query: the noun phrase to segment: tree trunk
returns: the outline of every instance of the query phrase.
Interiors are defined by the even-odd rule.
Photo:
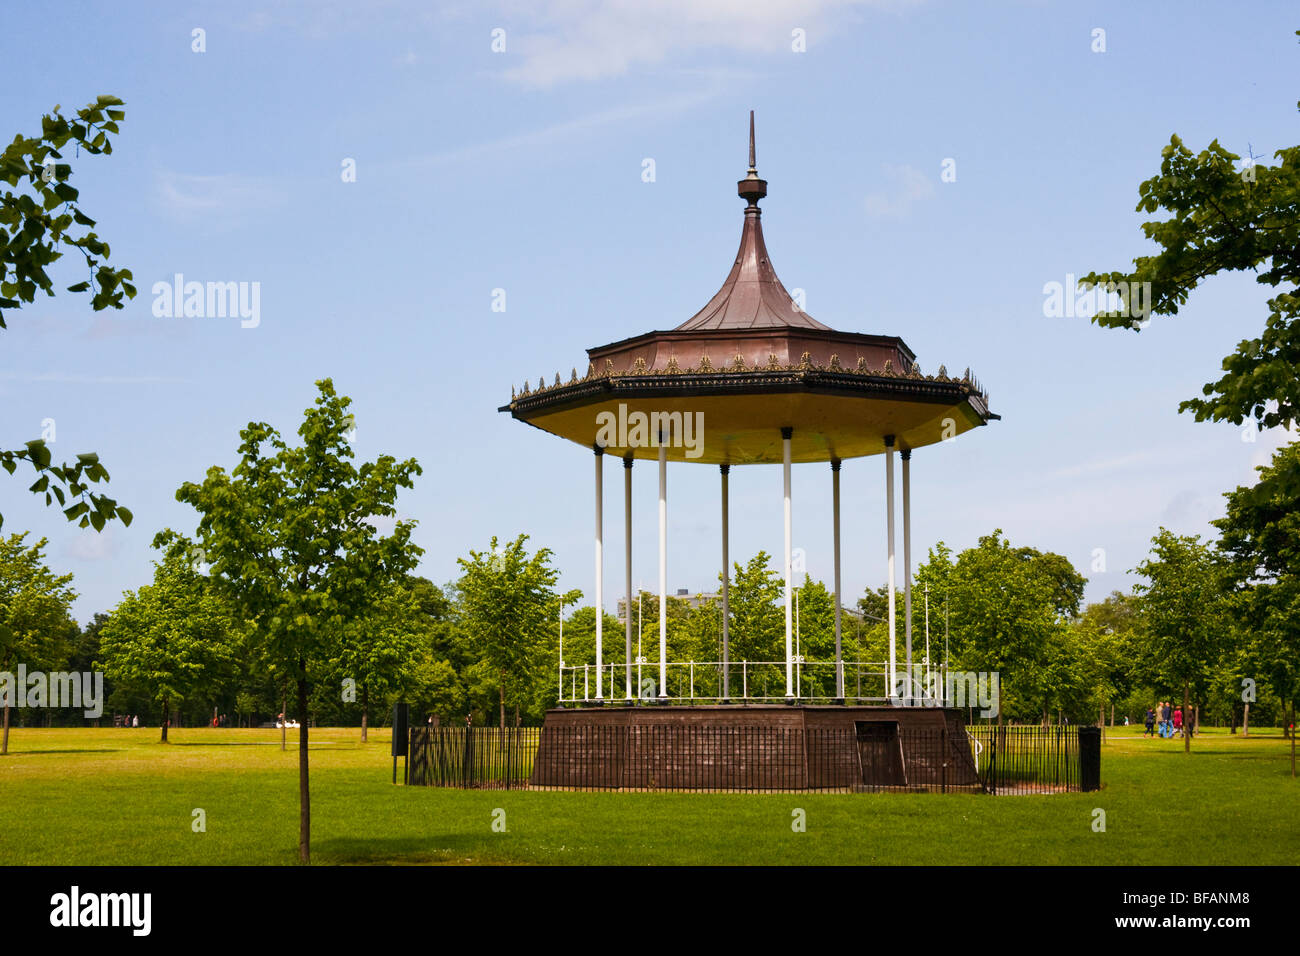
[[[368,687],[363,683],[362,688],[362,709],[361,740],[363,744],[368,741]]]
[[[1294,779],[1296,776],[1296,756],[1295,733],[1295,701],[1292,697],[1291,704],[1290,734],[1291,740],[1291,774]]]
[[[280,722],[282,734],[281,746],[282,752],[287,750],[286,743],[287,707],[287,694],[282,692],[282,711],[280,717]]]
[[[1111,707],[1110,726],[1113,728],[1115,725],[1115,705],[1112,701]]]
[[[7,755],[8,751],[8,742],[10,730],[11,710],[11,706],[6,702],[3,715],[3,740],[0,744],[0,755]]]
[[[300,863],[310,863],[310,806],[308,748],[308,728],[307,713],[308,685],[305,678],[300,678],[298,682],[299,738],[300,835]]]
[[[168,743],[168,727],[170,720],[169,702],[167,698],[163,698],[162,705],[161,743]]]
[[[1249,711],[1250,703],[1246,702],[1243,709],[1242,734],[1243,737],[1248,737],[1249,715]]]
[[[1190,754],[1190,744],[1191,738],[1187,731],[1187,719],[1190,713],[1189,694],[1189,681],[1185,680],[1184,684],[1183,713],[1184,718],[1182,727],[1185,745],[1185,753]]]
[[[516,705],[515,710],[514,721],[514,725],[517,729],[520,725],[520,709],[518,705]]]
[[[1103,701],[1099,706],[1099,717],[1098,726],[1101,730],[1101,736],[1104,742],[1106,732],[1105,729],[1105,705]]]

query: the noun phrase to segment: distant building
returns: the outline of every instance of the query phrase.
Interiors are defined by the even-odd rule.
[[[677,589],[675,594],[669,595],[669,599],[683,602],[692,610],[700,607],[708,601],[720,601],[720,594],[716,592],[701,592],[692,594],[689,589]],[[620,621],[625,620],[626,599],[618,599],[617,617]],[[657,598],[650,603],[657,608]]]

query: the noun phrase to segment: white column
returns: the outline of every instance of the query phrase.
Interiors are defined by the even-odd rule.
[[[725,701],[729,699],[729,537],[729,464],[720,464],[721,481],[722,569],[722,660],[723,667],[721,700]]]
[[[596,700],[602,699],[602,672],[603,656],[602,651],[603,597],[603,449],[599,446],[595,446],[595,608],[596,612],[595,623],[596,688]]]
[[[839,459],[832,459],[831,463],[833,483],[833,551],[835,615],[834,620],[835,644],[836,699],[844,700],[842,644],[841,637],[841,539],[840,500],[840,479],[841,463]]]
[[[910,522],[910,467],[911,449],[901,449],[901,458],[904,567],[904,607],[907,689],[907,697],[910,704],[914,696],[912,644],[911,571]]]
[[[793,684],[792,661],[792,528],[791,505],[791,449],[792,427],[782,427],[783,453],[784,555],[785,639],[786,696],[789,700],[795,696]]]
[[[659,579],[660,591],[659,614],[659,698],[667,698],[666,624],[667,620],[667,448],[665,436],[660,433],[659,438]]]
[[[887,472],[886,476],[887,508],[888,616],[889,644],[888,682],[887,695],[890,699],[895,697],[897,689],[896,678],[896,630],[895,607],[895,516],[894,493],[894,435],[885,436]]]
[[[626,593],[625,604],[625,674],[626,700],[633,700],[632,655],[632,634],[631,603],[633,595],[632,590],[632,470],[633,460],[630,455],[624,459],[625,521],[625,589]],[[611,697],[614,690],[611,685]]]

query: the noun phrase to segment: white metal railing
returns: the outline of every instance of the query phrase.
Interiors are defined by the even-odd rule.
[[[786,662],[734,660],[728,663],[725,687],[721,661],[697,662],[667,662],[665,687],[659,687],[660,663],[641,656],[632,662],[573,664],[559,663],[559,700],[560,704],[606,701],[612,703],[639,701],[714,703],[724,701],[786,701]],[[912,694],[907,693],[904,667],[896,665],[895,672],[902,684],[893,697],[888,692],[888,663],[881,662],[842,661],[843,699],[863,703],[904,703],[921,706],[936,706],[944,703],[925,689],[944,686],[944,681],[931,679],[942,674],[941,670],[915,665]],[[794,700],[839,700],[834,661],[810,661],[798,656],[791,662]]]

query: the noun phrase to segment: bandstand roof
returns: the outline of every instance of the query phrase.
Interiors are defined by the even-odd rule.
[[[590,448],[602,440],[606,454],[657,460],[658,445],[637,441],[636,416],[688,414],[701,425],[702,439],[692,446],[670,441],[666,456],[671,460],[718,464],[782,462],[782,428],[792,428],[792,461],[821,462],[882,453],[890,434],[904,450],[941,441],[999,418],[989,411],[987,395],[967,370],[960,377],[949,376],[944,366],[926,376],[901,337],[835,331],[804,312],[778,280],[765,246],[758,203],[766,194],[766,182],[757,177],[751,112],[749,170],[736,189],[747,203],[737,257],[721,288],[697,314],[670,331],[654,331],[589,349],[586,375],[573,370],[568,380],[513,389],[510,403],[499,411]],[[614,437],[625,444],[610,443],[610,420],[625,424]]]

